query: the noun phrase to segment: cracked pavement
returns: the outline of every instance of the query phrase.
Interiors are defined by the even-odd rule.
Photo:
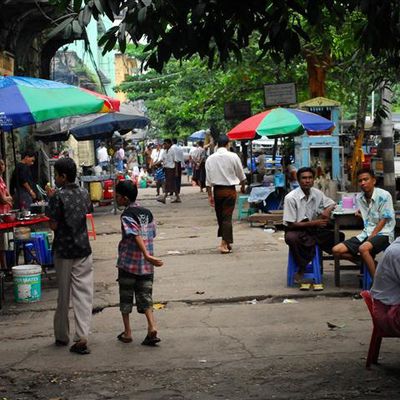
[[[333,264],[324,262],[324,293],[302,292],[286,286],[287,249],[281,232],[270,234],[257,227],[250,228],[246,222],[234,223],[234,253],[227,255],[217,254],[216,224],[213,210],[208,206],[207,197],[195,188],[183,187],[182,204],[160,204],[155,201],[154,189],[140,189],[139,201],[152,210],[158,222],[158,234],[155,244],[156,254],[164,260],[165,266],[157,269],[154,287],[154,301],[165,304],[165,308],[154,311],[162,341],[156,349],[139,345],[146,334],[145,318],[135,312],[131,315],[134,343],[124,344],[115,339],[123,328],[119,311],[115,263],[117,244],[119,240],[119,217],[100,209],[94,213],[98,240],[92,241],[95,267],[95,302],[90,345],[92,353],[86,357],[69,353],[68,348],[55,347],[53,343],[52,321],[56,299],[55,280],[44,277],[42,301],[30,304],[15,304],[12,300],[11,285],[7,284],[6,303],[0,314],[0,399],[67,399],[71,400],[116,399],[372,399],[397,398],[400,368],[397,339],[384,339],[381,351],[381,365],[367,372],[365,365],[371,330],[371,320],[363,301],[352,297],[359,292],[356,271],[345,271],[342,275],[343,287],[333,287]],[[296,303],[283,304],[285,298],[296,299]],[[336,324],[339,328],[329,330],[327,322]]]

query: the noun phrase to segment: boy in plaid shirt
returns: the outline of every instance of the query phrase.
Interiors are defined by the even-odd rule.
[[[163,266],[162,260],[153,256],[153,240],[156,234],[156,229],[152,213],[148,209],[137,206],[135,202],[138,193],[136,185],[131,181],[119,181],[116,187],[116,198],[118,205],[126,207],[121,216],[122,239],[119,244],[117,265],[120,299],[120,309],[124,326],[124,331],[116,337],[124,343],[132,343],[132,336],[129,318],[133,305],[133,295],[135,299],[137,311],[145,314],[148,325],[148,333],[142,344],[152,346],[156,345],[160,340],[157,336],[157,331],[153,312],[152,289],[154,270],[154,266]]]

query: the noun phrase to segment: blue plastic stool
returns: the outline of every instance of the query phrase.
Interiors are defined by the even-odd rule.
[[[370,289],[372,285],[373,281],[368,269],[367,265],[364,262],[362,265],[363,280],[362,278],[362,289],[365,290],[370,290]]]
[[[248,203],[248,201],[249,195],[242,195],[238,196],[238,220],[240,220],[245,217],[247,218],[250,215],[256,213],[256,211],[255,209],[250,207],[246,208],[243,207]]]
[[[321,263],[321,253],[317,244],[315,247],[315,254],[312,260],[306,267],[305,272],[303,276],[304,279],[311,280],[316,284],[322,284]],[[294,287],[294,278],[295,274],[298,270],[296,263],[291,251],[289,250],[287,270],[287,287]]]
[[[15,258],[16,264],[18,264],[19,254],[22,249],[24,256],[24,262],[27,263],[33,262],[42,265],[46,263],[46,254],[43,237],[32,237],[28,239],[18,239],[14,240],[14,244]]]

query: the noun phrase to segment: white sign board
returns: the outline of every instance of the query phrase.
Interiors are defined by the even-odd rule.
[[[264,85],[264,94],[265,106],[288,105],[297,103],[296,88],[295,83],[284,83],[282,84],[268,84]]]

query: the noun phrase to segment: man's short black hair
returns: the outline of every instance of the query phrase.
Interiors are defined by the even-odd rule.
[[[177,139],[175,138],[173,138],[172,141],[173,144],[177,144]]]
[[[373,178],[375,178],[375,174],[373,170],[367,167],[362,167],[364,168],[360,168],[357,172],[357,177],[358,177],[362,174],[366,173],[370,175]]]
[[[223,134],[224,135],[220,135],[217,142],[219,148],[220,147],[224,147],[228,144],[230,140],[228,136]]]
[[[171,139],[167,138],[163,140],[165,141],[162,143],[165,143],[172,144],[172,143]]]
[[[197,145],[198,143],[198,146],[202,147],[204,145],[204,141],[200,140],[201,141],[198,141]]]
[[[296,174],[298,182],[300,179],[300,177],[302,173],[308,172],[312,173],[314,179],[315,177],[315,171],[310,167],[301,167],[297,172]]]
[[[67,158],[62,158],[58,159],[54,165],[55,170],[59,176],[64,175],[65,175],[68,182],[73,183],[75,182],[77,174],[77,167],[73,159],[69,158],[65,157]]]
[[[32,150],[26,150],[21,153],[21,160],[22,160],[26,157],[34,157],[36,156],[36,152]]]
[[[123,181],[119,181],[116,186],[116,193],[122,196],[124,196],[128,198],[132,203],[136,200],[138,192],[137,186],[130,180],[125,180]]]

